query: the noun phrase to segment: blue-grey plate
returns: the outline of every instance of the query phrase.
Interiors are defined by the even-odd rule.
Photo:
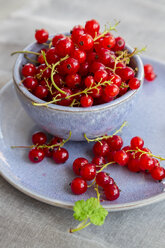
[[[83,195],[77,196],[71,193],[69,184],[75,176],[72,170],[72,163],[74,159],[80,156],[86,157],[91,161],[92,155],[91,151],[92,145],[84,142],[70,142],[65,146],[69,150],[70,158],[65,164],[59,165],[54,164],[52,160],[46,159],[38,164],[33,164],[28,161],[28,149],[11,149],[11,145],[27,145],[31,144],[31,136],[33,132],[39,130],[35,124],[27,115],[18,101],[15,93],[12,80],[0,91],[0,173],[8,182],[21,191],[34,198],[49,204],[65,208],[72,208],[74,202],[80,199],[86,199],[95,195],[95,191],[91,188]],[[154,154],[165,155],[165,85],[164,80],[165,64],[148,58],[143,58],[144,63],[152,63],[158,76],[154,82],[145,82],[141,96],[140,96],[135,108],[128,118],[128,126],[124,128],[122,135],[126,145],[129,144],[130,138],[137,135],[144,138],[145,142],[145,146],[150,148]],[[156,182],[148,175],[140,173],[133,173],[116,165],[112,165],[107,170],[119,186],[121,190],[121,195],[117,200],[112,202],[106,201],[103,202],[104,207],[111,211],[124,210],[139,207],[165,199],[165,186],[163,182],[161,183]]]

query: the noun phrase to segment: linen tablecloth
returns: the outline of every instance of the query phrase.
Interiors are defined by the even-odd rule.
[[[11,186],[0,176],[0,248],[65,248],[69,247],[76,248],[80,247],[85,248],[89,248],[93,247],[98,248],[165,248],[165,201],[142,208],[127,211],[110,213],[103,227],[91,226],[78,233],[71,234],[67,231],[71,226],[74,227],[77,223],[72,216],[72,211],[62,209],[39,202],[23,194]],[[126,0],[122,1],[114,0],[95,1],[91,0],[76,1],[60,0],[55,1],[51,0],[31,0],[27,1],[21,0],[0,0],[0,88],[12,78],[12,69],[15,58],[9,56],[11,52],[22,49],[34,39],[34,31],[38,28],[46,28],[51,33],[68,31],[76,24],[84,24],[86,20],[94,18],[98,20],[102,25],[113,20],[120,20],[121,22],[118,28],[118,33],[125,38],[127,42],[133,46],[143,47],[147,44],[147,50],[146,54],[153,57],[161,60],[165,60],[165,51],[164,47],[165,33],[165,0]]]

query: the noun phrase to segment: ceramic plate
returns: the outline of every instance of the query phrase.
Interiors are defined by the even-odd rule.
[[[91,149],[93,144],[88,144],[84,142],[70,142],[65,146],[69,151],[70,157],[66,164],[58,165],[54,164],[52,160],[46,159],[38,164],[33,164],[28,161],[28,149],[11,149],[11,145],[31,145],[31,134],[39,129],[35,124],[27,115],[17,99],[12,82],[11,80],[0,92],[0,170],[1,174],[8,182],[21,191],[34,198],[52,205],[59,206],[65,208],[72,208],[74,202],[80,199],[88,198],[95,195],[94,189],[90,188],[84,195],[78,196],[71,194],[69,183],[75,176],[72,171],[72,161],[79,156],[86,157],[91,160],[92,156]],[[124,128],[122,135],[124,141],[126,146],[132,137],[137,135],[143,137],[145,141],[145,146],[150,148],[154,154],[165,155],[165,116],[164,112],[165,100],[165,89],[164,78],[165,64],[151,59],[143,58],[143,62],[152,64],[158,76],[156,80],[152,83],[145,82],[141,95],[133,111],[128,118],[128,126]],[[142,206],[165,199],[165,184],[153,181],[149,175],[133,173],[116,165],[112,165],[107,170],[114,179],[122,191],[120,196],[117,200],[112,202],[106,201],[103,202],[104,207],[110,211],[124,210]]]

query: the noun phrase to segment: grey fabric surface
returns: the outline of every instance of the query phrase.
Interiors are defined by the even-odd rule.
[[[75,248],[79,247],[86,248],[92,247],[101,248],[161,248],[165,248],[165,239],[164,235],[165,225],[165,201],[152,205],[143,208],[121,212],[110,213],[104,225],[101,227],[92,226],[78,233],[72,234],[67,233],[69,228],[74,226],[78,223],[73,219],[71,211],[50,206],[32,199],[16,190],[0,177],[0,248],[7,248],[65,248],[70,247]],[[121,21],[118,31],[126,40],[130,45],[140,47],[147,45],[148,49],[146,54],[158,59],[164,60],[165,55],[164,44],[165,34],[164,30],[165,24],[165,0],[128,0],[120,1],[116,0],[92,1],[87,0],[81,1],[71,0],[73,1],[63,0],[56,1],[50,0],[31,0],[27,1],[21,0],[0,0],[0,88],[11,79],[12,68],[15,58],[10,57],[10,52],[23,48],[34,39],[34,29],[42,27],[48,29],[50,33],[54,33],[58,31],[68,31],[74,24],[83,23],[88,19],[95,18],[99,20],[101,24],[117,19]]]

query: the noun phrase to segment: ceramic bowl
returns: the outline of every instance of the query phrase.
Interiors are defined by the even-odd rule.
[[[136,76],[141,82],[141,87],[137,90],[131,90],[122,96],[116,99],[111,102],[87,108],[77,107],[70,107],[51,104],[46,107],[44,106],[35,106],[31,103],[35,102],[40,103],[44,103],[44,101],[36,97],[31,93],[20,83],[22,79],[21,76],[21,72],[22,66],[28,61],[24,58],[24,54],[20,54],[17,59],[14,67],[13,76],[15,89],[18,97],[22,105],[27,113],[38,125],[40,127],[45,130],[49,133],[53,135],[59,136],[63,138],[67,138],[70,130],[72,133],[71,140],[76,141],[84,141],[84,133],[90,138],[92,138],[103,135],[103,134],[112,132],[113,130],[117,128],[126,120],[128,115],[132,111],[133,105],[137,103],[137,98],[142,87],[144,75],[142,59],[137,55],[136,55],[131,58],[131,66],[138,69]],[[38,52],[44,46],[37,43],[32,43],[23,50],[25,50]],[[125,47],[131,52],[134,50],[129,46]],[[29,55],[29,57],[34,57],[34,55]]]

